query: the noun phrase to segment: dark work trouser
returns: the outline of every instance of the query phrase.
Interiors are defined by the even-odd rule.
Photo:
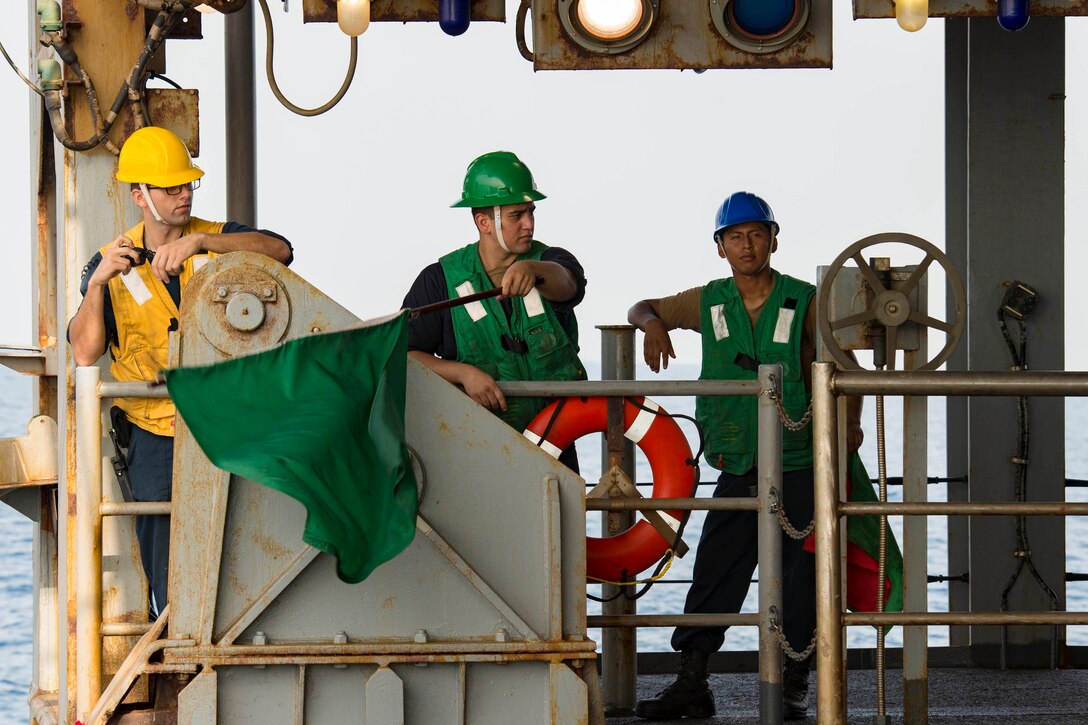
[[[129,474],[135,501],[165,502],[171,500],[172,486],[172,466],[174,439],[150,433],[133,424],[128,456]],[[170,534],[170,517],[165,515],[136,516],[136,530],[144,571],[148,581],[149,597],[149,611],[153,617],[157,617],[167,603],[168,570]]]
[[[757,563],[757,513],[752,511],[709,511],[706,517],[696,554],[692,584],[685,603],[684,613],[735,613],[740,611],[748,591]],[[803,550],[803,541],[792,540],[783,532],[782,555],[783,607],[784,633],[792,648],[799,652],[809,645],[815,629],[815,576],[814,555]],[[814,508],[813,469],[783,472],[784,503],[787,516],[794,528],[802,530],[811,522]],[[675,651],[697,649],[714,653],[723,645],[726,627],[680,627],[675,630],[671,642]],[[714,493],[715,498],[747,497],[753,495],[758,483],[756,469],[739,476],[723,472]]]

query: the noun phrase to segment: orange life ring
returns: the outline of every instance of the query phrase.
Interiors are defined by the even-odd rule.
[[[692,496],[695,483],[695,468],[688,463],[692,458],[691,449],[681,429],[671,417],[641,409],[636,403],[655,411],[661,408],[650,399],[637,397],[625,400],[624,413],[625,436],[639,447],[648,459],[652,472],[653,498],[680,498]],[[640,519],[634,526],[615,536],[605,538],[587,537],[587,576],[592,579],[619,580],[624,576],[633,577],[649,568],[667,552],[672,543],[661,536],[649,522]],[[542,410],[523,432],[525,436],[555,457],[583,435],[605,431],[607,426],[607,397],[573,397],[554,402]],[[678,527],[682,514],[679,510],[660,512],[674,528]],[[562,408],[555,415],[555,410],[562,401]]]

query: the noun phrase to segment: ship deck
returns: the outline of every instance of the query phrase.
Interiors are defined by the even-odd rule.
[[[1088,721],[1088,669],[1012,670],[966,668],[931,668],[929,675],[929,725],[993,723],[1008,725],[1080,725]],[[754,673],[711,673],[710,684],[716,699],[717,717],[699,721],[709,724],[758,725],[758,675]],[[848,696],[850,725],[872,725],[876,714],[875,670],[856,670],[849,673]],[[893,723],[902,723],[902,671],[887,669],[886,710]],[[639,675],[637,685],[639,698],[651,697],[673,681],[672,674]],[[815,702],[815,672],[810,675],[809,717],[800,723],[816,723]],[[646,722],[629,716],[607,718],[608,725],[630,725]]]

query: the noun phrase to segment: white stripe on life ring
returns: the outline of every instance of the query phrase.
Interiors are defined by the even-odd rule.
[[[562,452],[557,446],[546,440],[541,440],[540,436],[527,429],[523,433],[524,436],[534,444],[537,445],[546,452],[558,459]]]
[[[679,531],[680,521],[665,511],[659,511],[658,514],[667,525],[675,532]]]
[[[625,437],[632,441],[633,443],[638,444],[649,430],[657,416],[654,411],[660,410],[660,406],[650,399],[646,398],[643,402],[643,406],[649,410],[641,409],[635,419],[630,426],[625,432]]]

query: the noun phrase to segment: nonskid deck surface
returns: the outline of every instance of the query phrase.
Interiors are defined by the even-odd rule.
[[[1081,725],[1088,722],[1088,670],[1025,670],[958,669],[931,669],[929,679],[929,725],[1000,723],[1004,725]],[[712,725],[758,725],[758,677],[754,674],[711,674],[710,683],[716,697],[717,717],[705,720],[659,721],[692,724],[697,722]],[[849,725],[871,725],[876,712],[875,671],[866,670],[849,673]],[[900,670],[887,670],[886,710],[894,723],[902,723],[902,682]],[[669,684],[674,677],[663,675],[643,675],[638,678],[638,694],[640,698],[651,697]],[[815,672],[810,679],[811,686],[809,719],[797,723],[815,724]],[[647,722],[633,717],[612,717],[607,719],[608,725],[631,725]]]

